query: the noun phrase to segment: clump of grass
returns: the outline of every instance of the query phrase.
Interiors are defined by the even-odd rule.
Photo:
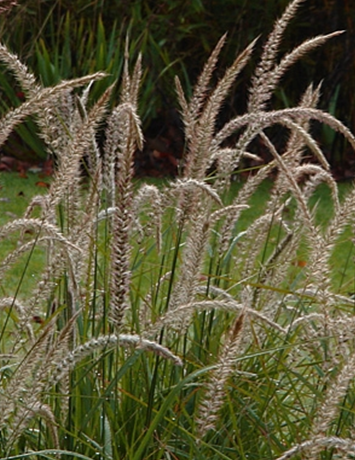
[[[24,89],[29,99],[0,121],[0,138],[3,142],[14,127],[35,112],[42,137],[57,159],[57,169],[47,193],[34,198],[23,216],[0,227],[1,239],[18,234],[18,246],[6,255],[0,269],[5,273],[24,253],[30,261],[35,248],[41,247],[46,255],[46,265],[27,299],[18,298],[19,287],[0,300],[1,332],[0,449],[4,458],[26,455],[113,459],[172,458],[290,458],[301,453],[315,460],[321,451],[337,449],[351,455],[354,449],[352,380],[354,375],[354,301],[347,291],[339,291],[332,285],[332,260],[340,235],[350,231],[349,243],[353,244],[354,187],[341,199],[324,154],[311,136],[311,120],[317,120],[337,130],[355,147],[355,137],[339,120],[316,108],[321,89],[309,87],[295,108],[270,110],[270,98],[285,71],[305,54],[338,34],[311,38],[277,61],[282,34],[302,1],[293,0],[266,42],[248,94],[248,111],[216,129],[216,120],[231,87],[250,57],[255,41],[236,59],[212,90],[210,82],[226,37],[222,37],[202,71],[190,100],[186,99],[179,80],[176,84],[185,129],[186,151],[181,177],[160,187],[133,183],[133,155],[143,142],[138,113],[139,87],[142,72],[140,57],[131,70],[126,47],[120,103],[108,114],[109,88],[93,106],[87,106],[91,82],[106,77],[102,72],[43,89],[28,69],[3,46],[0,54]],[[273,158],[248,177],[236,194],[231,193],[229,179],[245,157],[259,160],[251,150],[252,142],[259,137]],[[262,212],[254,216],[245,229],[240,227],[241,218],[272,171],[274,179]],[[312,198],[322,182],[329,188],[332,209],[328,222],[320,224]],[[290,131],[288,141],[282,151],[272,143],[268,129],[278,124]],[[100,153],[95,134],[106,119],[105,146]],[[89,179],[84,179],[80,171],[84,157]],[[302,248],[304,259],[301,266],[294,265]],[[26,283],[27,264],[17,284]],[[88,84],[81,94],[73,92],[75,87]]]

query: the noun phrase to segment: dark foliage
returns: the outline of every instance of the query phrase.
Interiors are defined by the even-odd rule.
[[[179,157],[182,143],[175,118],[171,116],[173,107],[177,107],[173,78],[177,74],[189,92],[207,57],[220,37],[228,30],[228,41],[222,53],[219,69],[223,70],[243,48],[259,35],[260,40],[254,59],[239,80],[221,114],[220,123],[237,113],[242,113],[245,109],[248,82],[263,41],[271,29],[275,18],[279,16],[287,4],[287,0],[224,0],[183,0],[161,1],[144,0],[78,1],[59,0],[55,2],[43,0],[25,0],[0,18],[0,32],[4,41],[39,75],[41,70],[40,59],[52,60],[53,75],[47,76],[46,84],[51,84],[54,79],[75,77],[88,71],[108,68],[108,61],[98,59],[100,43],[92,40],[101,23],[107,42],[114,39],[121,54],[126,33],[130,34],[132,55],[142,51],[144,73],[141,97],[141,112],[146,136],[169,146],[162,153]],[[355,124],[355,4],[350,0],[308,0],[302,5],[296,19],[291,23],[282,46],[284,50],[292,48],[308,37],[337,30],[346,30],[346,33],[306,57],[288,72],[283,80],[282,89],[275,94],[273,102],[276,108],[297,103],[298,94],[311,82],[317,84],[323,80],[323,86],[320,107],[335,115],[354,131]],[[355,166],[352,155],[343,139],[326,128],[315,126],[316,136],[323,144],[337,178],[352,177],[355,173]],[[119,60],[110,70],[114,73],[121,71]],[[174,169],[171,158],[167,157],[168,168]],[[165,162],[158,165],[163,172]],[[84,50],[84,44],[90,46],[90,50]]]

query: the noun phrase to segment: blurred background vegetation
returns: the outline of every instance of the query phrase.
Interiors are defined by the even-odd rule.
[[[142,51],[144,75],[141,93],[140,110],[147,139],[163,139],[167,150],[178,156],[182,145],[173,80],[175,75],[179,76],[186,91],[189,92],[212,49],[223,33],[228,32],[228,42],[222,53],[216,78],[255,37],[260,36],[253,59],[242,75],[221,115],[220,123],[245,110],[248,84],[263,43],[277,18],[288,4],[288,0],[102,0],[18,0],[18,4],[0,16],[0,39],[27,64],[45,85],[52,85],[60,80],[79,76],[99,70],[106,70],[111,76],[96,84],[92,96],[96,98],[110,84],[118,79],[122,66],[125,37],[129,33],[132,58]],[[290,106],[297,103],[302,92],[310,82],[323,82],[320,107],[334,114],[351,129],[355,131],[355,2],[351,0],[308,0],[302,4],[297,15],[288,28],[282,49],[289,50],[306,38],[340,29],[346,32],[303,59],[287,74],[273,100],[274,107]],[[317,137],[322,144],[337,178],[349,178],[355,176],[355,159],[341,138],[325,127],[316,127]],[[8,142],[4,153],[33,159],[46,157],[45,148],[37,136],[34,121],[29,119]],[[21,102],[23,94],[5,68],[0,68],[0,113]],[[155,151],[165,150],[155,146]]]

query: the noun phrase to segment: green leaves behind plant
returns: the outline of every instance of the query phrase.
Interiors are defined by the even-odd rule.
[[[108,72],[108,78],[94,84],[91,94],[92,99],[97,99],[118,77],[122,67],[123,59],[122,42],[115,23],[108,34],[100,17],[95,29],[83,18],[77,21],[73,21],[69,12],[68,12],[62,22],[55,42],[50,43],[41,37],[36,45],[34,72],[40,76],[45,87],[52,85],[63,79],[68,79],[79,75],[83,75],[102,70]]]
[[[35,120],[32,118],[17,127],[9,139],[1,148],[2,154],[13,156],[24,161],[29,161],[44,160],[47,156],[46,149],[44,143],[38,134],[38,130],[35,123]],[[0,112],[5,113],[9,110],[10,107],[16,107],[20,105],[24,96],[19,86],[14,86],[12,75],[4,71],[2,66],[0,73]]]
[[[119,32],[114,24],[109,35],[106,31],[103,23],[100,17],[95,30],[84,18],[73,22],[69,11],[61,22],[58,32],[54,30],[55,26],[53,22],[53,35],[50,42],[42,37],[34,44],[35,52],[30,66],[35,75],[39,78],[44,86],[52,86],[64,79],[69,79],[79,75],[93,73],[98,70],[107,71],[108,77],[94,84],[90,94],[92,100],[97,100],[112,83],[117,80],[121,70],[123,61],[123,54]],[[38,134],[38,129],[33,119],[29,120],[16,129],[16,133],[2,150],[6,153],[22,160],[32,160],[45,159],[47,155],[46,147]],[[21,102],[23,95],[20,87],[13,88],[12,75],[1,71],[0,76],[0,86],[3,91],[3,95],[0,105],[0,110],[5,114],[10,107],[18,106]]]

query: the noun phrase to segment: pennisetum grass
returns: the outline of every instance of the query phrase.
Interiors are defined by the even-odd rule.
[[[1,256],[0,271],[3,281],[13,264],[24,264],[17,288],[0,299],[0,458],[169,459],[289,458],[299,456],[315,459],[323,452],[352,456],[355,448],[353,378],[355,373],[354,302],[349,286],[354,273],[353,261],[347,263],[348,280],[342,279],[343,291],[336,288],[333,260],[343,239],[354,245],[355,193],[353,186],[342,199],[326,158],[312,135],[313,119],[339,131],[354,148],[355,137],[338,119],[316,108],[322,88],[308,86],[297,107],[272,110],[271,97],[286,70],[308,52],[337,36],[337,32],[307,40],[279,59],[279,49],[285,29],[303,1],[292,0],[265,43],[247,95],[247,111],[217,129],[217,119],[229,91],[257,45],[256,41],[238,56],[213,88],[211,82],[226,36],[222,37],[208,60],[188,100],[178,79],[176,85],[186,141],[181,177],[163,184],[153,185],[134,182],[134,154],[144,143],[138,111],[140,81],[143,73],[140,56],[132,69],[126,45],[119,103],[110,111],[111,87],[92,106],[88,103],[92,82],[106,77],[102,72],[43,88],[28,68],[4,46],[0,44],[0,60],[6,64],[26,94],[26,100],[0,120],[0,142],[4,143],[11,131],[29,116],[35,116],[42,138],[56,161],[56,170],[46,195],[34,197],[23,216],[0,227],[0,239],[16,237],[18,246]],[[317,208],[312,201],[321,183],[329,189],[330,220],[319,224]],[[32,292],[26,291],[26,281],[31,275],[31,256],[39,249],[46,265]],[[231,179],[249,158],[260,165],[236,188]],[[259,214],[252,214],[253,200],[270,176],[274,179]],[[289,135],[282,147],[273,142],[270,128],[277,126]],[[257,141],[270,153],[271,161],[264,165],[252,149]],[[103,131],[105,141],[101,149],[97,141],[97,131]]]

